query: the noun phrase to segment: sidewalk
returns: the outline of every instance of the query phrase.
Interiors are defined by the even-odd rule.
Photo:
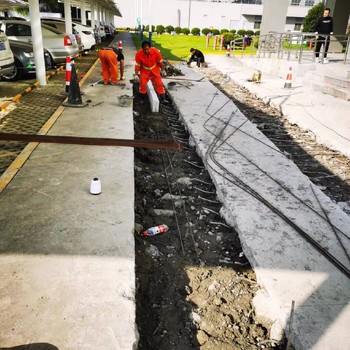
[[[244,58],[226,57],[223,55],[207,55],[206,57],[209,67],[213,66],[223,74],[227,76],[236,83],[246,88],[252,93],[264,101],[279,109],[290,122],[298,125],[305,130],[309,130],[316,136],[317,142],[340,152],[350,158],[350,120],[349,116],[350,102],[324,94],[320,92],[312,90],[309,84],[305,84],[300,78],[293,76],[293,80],[292,89],[284,89],[285,78],[283,78],[262,73],[262,83],[258,84],[247,81],[256,70],[251,66],[258,68],[260,63],[259,60],[255,62],[250,57]],[[350,68],[341,63],[333,63],[328,65],[323,65],[317,68],[327,69],[334,72],[343,72],[345,77]]]
[[[20,171],[0,196],[0,262],[2,278],[0,284],[0,348],[12,347],[29,344],[46,343],[48,348],[63,350],[86,350],[135,349],[137,344],[137,328],[135,322],[134,207],[133,148],[125,148],[52,144],[40,144],[35,150]],[[91,100],[89,106],[84,108],[66,108],[48,134],[54,135],[133,139],[132,86],[129,81],[133,73],[133,59],[135,50],[129,34],[123,32],[115,40],[123,40],[123,49],[126,64],[125,87],[97,85],[91,86],[92,83],[101,79],[101,66],[98,62],[82,88],[84,101]],[[99,177],[102,184],[102,194],[95,196],[89,193],[91,179]],[[131,104],[121,106],[118,102],[118,96],[126,95]]]

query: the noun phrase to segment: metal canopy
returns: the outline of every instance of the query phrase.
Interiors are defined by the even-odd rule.
[[[12,9],[18,7],[28,7],[28,3],[26,1],[18,0],[1,0],[0,3],[0,9],[1,11],[6,10]]]
[[[119,9],[118,8],[116,3],[112,0],[94,0],[94,4],[96,5],[97,4],[112,12],[115,16],[122,17],[122,16]],[[71,6],[81,8],[81,5],[82,1],[80,0],[70,0]],[[90,2],[89,0],[85,0],[85,4],[86,10],[90,10]],[[65,0],[59,0],[59,2],[63,2]]]
[[[13,9],[17,7],[27,7],[29,6],[27,1],[21,0],[1,0],[0,3],[0,11],[6,10]],[[116,4],[113,0],[94,0],[94,5],[98,4],[104,8],[112,12],[115,16],[122,17],[121,13]],[[81,0],[71,0],[71,5],[75,7],[81,8]],[[87,10],[90,10],[90,2],[89,0],[85,0],[85,5]],[[63,0],[59,0],[59,2],[63,2]]]

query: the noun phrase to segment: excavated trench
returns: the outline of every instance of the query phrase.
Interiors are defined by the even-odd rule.
[[[136,224],[137,322],[140,335],[139,349],[255,349],[285,349],[286,341],[279,343],[270,339],[269,325],[260,323],[255,315],[252,300],[258,288],[254,272],[243,254],[237,233],[219,215],[221,205],[217,200],[214,186],[202,162],[189,141],[189,137],[173,106],[163,106],[159,114],[151,114],[148,103],[142,105],[137,97],[137,88],[134,84],[134,110],[135,138],[142,138],[176,140],[183,146],[182,152],[145,150],[135,150]],[[276,144],[285,155],[294,161],[303,172],[346,212],[350,215],[350,160],[339,153],[317,144],[314,135],[288,123],[279,111],[269,106],[213,69],[207,69],[202,72],[223,92],[230,97],[246,116],[271,140]],[[137,234],[146,228],[164,223],[170,227],[169,232],[152,237],[142,237]]]

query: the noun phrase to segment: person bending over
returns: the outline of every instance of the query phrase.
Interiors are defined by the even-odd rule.
[[[203,53],[200,50],[192,48],[190,50],[191,54],[192,54],[190,58],[187,62],[187,64],[189,67],[192,62],[196,62],[197,63],[197,67],[200,67],[203,62],[204,64],[205,60]]]

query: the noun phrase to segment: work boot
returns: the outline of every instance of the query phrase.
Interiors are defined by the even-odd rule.
[[[159,99],[161,104],[167,104],[170,102],[166,99],[165,94],[159,94]]]
[[[145,103],[147,98],[147,94],[139,93],[140,100],[140,104],[144,104]]]

